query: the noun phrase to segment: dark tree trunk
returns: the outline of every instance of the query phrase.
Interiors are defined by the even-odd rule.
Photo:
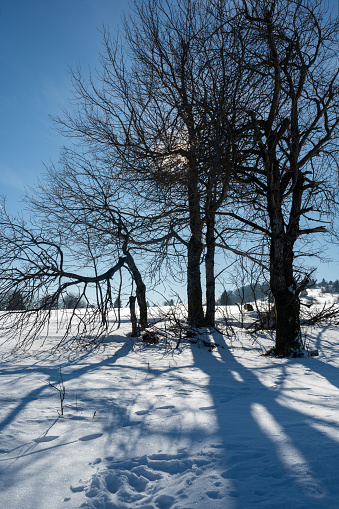
[[[139,308],[140,320],[140,325],[142,330],[145,330],[148,326],[147,306],[146,295],[146,287],[141,281],[139,285],[137,285],[136,294],[137,299]]]
[[[130,313],[131,317],[132,331],[132,337],[137,337],[138,335],[138,330],[136,314],[135,309],[135,303],[136,297],[134,296],[130,296],[129,301]]]
[[[300,307],[299,296],[292,290],[286,287],[284,291],[275,292],[274,298],[275,302],[276,320],[276,337],[274,351],[275,355],[290,356],[294,357],[301,355],[302,349],[302,343],[299,314],[300,312]]]
[[[275,355],[290,356],[294,357],[301,355],[303,349],[300,324],[300,301],[293,273],[293,246],[294,244],[282,230],[277,235],[277,226],[279,230],[279,221],[277,218],[272,231],[270,261],[270,285],[275,304],[276,320],[276,335],[274,351]]]
[[[201,271],[200,267],[203,250],[202,235],[202,223],[200,211],[200,198],[198,182],[198,170],[195,157],[197,156],[193,150],[189,158],[189,179],[187,183],[187,187],[189,211],[189,221],[191,237],[187,245],[187,285],[188,307],[188,322],[195,326],[202,326],[204,323],[204,315],[202,301]],[[194,136],[192,136],[191,145],[194,146],[195,142]]]
[[[205,325],[214,327],[215,323],[215,281],[214,270],[215,248],[214,227],[215,229],[215,218],[213,213],[211,213],[206,215],[206,255],[205,262],[206,284],[206,308]]]
[[[201,240],[197,239],[192,236],[188,243],[187,250],[188,261],[187,272],[187,284],[188,306],[188,320],[190,324],[199,326],[204,324],[204,315],[202,303],[201,273],[200,268],[201,259],[203,248]]]
[[[146,329],[148,325],[147,307],[146,294],[146,287],[143,281],[140,273],[131,255],[127,249],[124,249],[124,254],[126,255],[128,267],[131,273],[136,285],[136,296],[139,308],[140,318],[140,325],[142,330]]]
[[[303,349],[300,324],[300,302],[294,275],[294,246],[299,230],[300,204],[302,193],[302,179],[298,178],[295,183],[292,195],[292,203],[289,216],[289,222],[286,226],[283,211],[283,189],[281,183],[279,163],[273,152],[267,152],[270,163],[266,160],[268,190],[268,210],[270,221],[271,236],[270,243],[270,286],[275,302],[276,324],[276,339],[273,351],[275,355],[290,356],[300,356]]]

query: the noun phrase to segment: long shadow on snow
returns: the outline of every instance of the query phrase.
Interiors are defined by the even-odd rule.
[[[213,406],[199,408],[201,412],[214,412],[218,420],[220,445],[224,451],[225,463],[223,477],[232,481],[234,488],[237,492],[240,508],[245,507],[240,502],[244,493],[248,502],[249,496],[260,507],[284,507],[283,502],[278,500],[276,505],[265,495],[273,492],[275,487],[281,491],[281,486],[285,486],[289,499],[294,495],[301,503],[295,507],[320,507],[326,495],[338,498],[339,475],[331,470],[339,451],[338,443],[312,427],[312,421],[319,424],[319,419],[314,419],[294,409],[284,407],[277,401],[280,391],[273,391],[263,385],[251,369],[247,368],[235,358],[220,334],[215,339],[218,344],[219,359],[205,349],[192,346],[192,352],[195,366],[210,377],[208,389],[213,400]],[[131,350],[127,340],[113,356],[72,369],[64,375],[65,384],[87,373],[111,367]],[[25,394],[24,398],[8,415],[1,424],[2,428],[10,424],[21,410],[33,399],[40,397],[49,387],[44,385]],[[325,377],[332,370],[313,359],[305,359],[301,362],[319,373],[322,369]],[[287,360],[271,359],[271,368],[282,366],[282,373],[287,363],[298,363],[298,360]],[[45,367],[38,370],[47,374],[55,373],[55,367]],[[28,367],[21,367],[10,371],[22,375],[27,372]],[[301,492],[305,498],[305,505],[302,505]],[[147,432],[140,425],[141,434]],[[333,380],[337,370],[333,367]],[[86,362],[86,354],[80,360]],[[64,368],[72,367],[72,362]],[[271,369],[267,365],[262,369]],[[316,461],[313,461],[313,450]]]
[[[76,440],[66,440],[59,444],[47,445],[36,450],[37,443],[33,441],[16,447],[10,450],[2,450],[0,457],[0,470],[3,468],[11,468],[12,476],[6,476],[6,485],[3,490],[7,489],[12,485],[16,484],[20,470],[24,471],[27,465],[33,461],[33,457],[37,461],[40,456],[53,450],[65,447],[80,440],[86,440],[86,437],[80,437]],[[87,357],[92,357],[88,363],[64,374],[63,378],[66,385],[70,382],[89,372],[95,371],[99,369],[112,367],[117,361],[128,354],[132,347],[132,343],[127,337],[126,340],[118,350],[111,356],[101,360],[96,363],[93,360],[93,351],[89,351],[76,357],[76,362],[86,362]],[[14,407],[0,423],[0,433],[4,432],[29,403],[44,396],[46,392],[50,392],[51,388],[46,384],[42,384],[40,387],[30,390],[24,394],[17,395],[20,399],[19,403]],[[42,366],[37,362],[34,370],[31,365],[27,365],[11,366],[8,370],[9,361],[2,366],[0,374],[17,375],[23,377],[30,375],[34,372],[40,375],[44,374],[51,378],[58,376],[58,368],[54,365],[46,366]],[[66,369],[72,368],[75,360],[74,358],[68,362],[63,361],[63,367]],[[58,421],[53,418],[53,422],[48,424],[46,432]],[[4,400],[0,395],[0,405],[7,399],[5,394],[3,394]],[[18,464],[12,462],[18,459],[22,459],[24,463]],[[6,439],[6,434],[5,432],[2,439]],[[0,476],[0,487],[1,485],[2,476]]]
[[[314,341],[314,346],[320,353],[320,357],[312,357],[307,360],[308,367],[321,376],[327,379],[329,383],[330,383],[339,389],[339,370],[337,366],[330,364],[331,359],[326,359],[326,349],[329,350],[331,349],[330,341],[326,339],[331,328],[331,326],[326,325],[321,327],[317,327],[317,335]],[[338,327],[335,327],[336,334],[338,334]],[[323,362],[322,358],[328,361],[329,362]]]
[[[111,356],[96,363],[92,360],[80,367],[73,369],[67,373],[63,373],[63,381],[66,384],[78,378],[84,374],[90,372],[103,368],[108,368],[115,364],[117,360],[129,353],[131,348],[128,338],[122,346]],[[59,368],[54,365],[46,366],[40,366],[37,360],[36,366],[28,365],[11,366],[9,369],[4,364],[0,370],[0,376],[7,375],[23,377],[37,373],[46,376],[47,380],[59,380]],[[48,384],[42,382],[41,386],[34,389],[30,390],[20,397],[20,401],[7,415],[0,423],[0,433],[4,431],[7,426],[11,424],[18,414],[31,402],[43,396],[45,392],[50,392],[51,388]],[[80,355],[75,362],[86,362],[86,358],[94,354],[90,351]],[[67,362],[63,361],[63,369],[69,370],[69,368],[73,366],[74,360]],[[6,401],[6,395],[3,393],[3,401],[0,400],[1,405]]]
[[[339,443],[335,440],[311,426],[319,423],[321,419],[306,415],[293,408],[289,408],[280,404],[278,400],[280,393],[276,386],[269,388],[262,384],[255,374],[255,369],[248,369],[233,356],[224,339],[220,334],[215,333],[215,341],[218,345],[219,359],[205,349],[192,346],[195,365],[210,377],[209,389],[213,402],[212,408],[217,417],[227,468],[222,476],[226,479],[231,479],[238,496],[239,507],[243,509],[245,501],[252,500],[253,506],[275,508],[289,507],[290,501],[295,497],[294,508],[307,508],[336,507],[339,491],[339,474],[333,468],[339,453]],[[298,359],[283,360],[271,358],[271,368],[284,367],[285,363],[298,364]],[[268,500],[267,497],[276,489],[278,493],[286,493],[283,500]],[[308,364],[311,369],[317,370],[314,359],[303,359],[303,365]],[[246,497],[242,504],[242,496]],[[324,420],[323,425],[329,424]]]
[[[93,363],[93,352],[89,352],[74,359],[64,366],[65,370],[64,377],[66,388],[69,383],[91,372],[97,372],[102,369],[112,370],[115,364],[130,352],[133,343],[128,340],[112,356]],[[21,459],[24,463],[10,465],[16,474],[11,476],[9,483],[15,484],[19,471],[24,470],[26,465],[38,460],[41,455],[77,442],[77,440],[64,438],[63,443],[47,444],[36,450],[36,444],[31,442],[24,445],[26,450],[16,450],[8,451],[12,457],[0,459],[3,466],[8,465],[8,460]],[[144,425],[142,413],[138,418],[139,422],[129,421],[128,413],[123,416],[123,408],[113,405],[111,414],[117,416],[117,422],[101,423],[103,433],[105,437],[107,447],[109,448],[110,440],[116,432],[117,428],[121,428],[123,434],[124,426],[129,426],[132,422],[134,431],[125,453],[130,453],[140,436],[149,435],[149,429]],[[11,424],[18,414],[33,400],[43,396],[45,390],[51,390],[48,386],[44,385],[25,394],[24,398],[9,414],[1,424],[3,428]],[[152,368],[151,374],[148,373],[148,366],[117,366],[118,373],[126,368],[131,373],[139,373],[140,378],[151,376],[156,378],[165,374],[180,376],[175,366],[170,367],[166,370]],[[31,367],[20,366],[16,368],[10,367],[6,374],[25,376],[27,370],[32,375]],[[95,401],[98,407],[107,403],[107,392],[100,396],[100,385],[95,390]],[[55,375],[58,369],[52,366],[42,367],[37,365],[35,370],[41,375],[42,373],[50,375],[53,371]],[[165,429],[161,429],[158,434],[167,435],[174,441],[179,436],[177,431],[167,433]],[[182,452],[170,459],[181,464],[180,458],[185,456]],[[91,356],[90,362],[79,367],[74,363],[85,363],[87,356]],[[138,401],[130,401],[131,407]],[[168,461],[169,468],[172,469],[172,462]],[[198,437],[196,433],[192,441]],[[151,457],[151,461],[158,461]],[[81,436],[78,440],[85,439]],[[187,433],[181,433],[186,437]]]
[[[77,393],[77,389],[70,383],[75,381],[86,374],[98,372],[101,370],[109,370],[113,373],[112,369],[117,362],[127,355],[133,347],[133,342],[127,338],[119,349],[114,352],[114,354],[102,359],[97,362],[93,361],[95,357],[96,352],[92,350],[87,352],[76,355],[72,355],[68,362],[61,359],[63,379],[66,389],[66,404],[65,417],[70,418],[67,412],[67,405],[72,391]],[[59,368],[52,357],[51,361],[55,364],[47,365],[41,365],[38,360],[33,365],[3,366],[0,370],[0,376],[5,375],[24,378],[35,374],[40,377],[45,376],[47,380],[58,380],[59,376]],[[14,407],[0,423],[0,432],[4,431],[26,407],[29,403],[40,398],[44,397],[46,393],[51,395],[51,389],[49,385],[41,380],[42,385],[21,395],[19,403]],[[110,401],[111,413],[116,419],[116,423],[108,422],[107,425],[103,425],[103,431],[109,435],[117,427],[121,427],[128,426],[136,423],[129,420],[129,416],[120,405],[117,406]],[[157,369],[152,366],[151,375],[148,372],[148,366],[124,366],[118,365],[117,369],[119,373],[125,370],[130,371],[145,377],[150,376],[156,377],[168,373],[173,374],[177,369],[173,366],[167,370]],[[101,387],[97,386],[93,400],[98,408],[102,405],[107,406],[107,392],[100,397]],[[141,416],[138,424],[140,424],[140,434],[143,434],[144,428]],[[79,402],[81,402],[81,395],[85,389],[79,387],[78,392],[80,397]],[[131,398],[128,405],[132,406],[137,402]],[[5,395],[0,401],[2,405],[7,401]],[[58,447],[53,445],[50,449]],[[151,407],[149,411],[155,410]],[[161,432],[166,434],[166,430]],[[178,436],[175,432],[173,436]],[[43,452],[44,448],[39,450]],[[85,360],[89,357],[89,361]]]

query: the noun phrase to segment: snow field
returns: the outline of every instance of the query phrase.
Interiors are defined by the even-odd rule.
[[[272,509],[334,509],[338,507],[339,489],[338,459],[339,447],[339,377],[338,373],[339,327],[318,327],[308,331],[310,347],[319,349],[320,357],[300,359],[276,359],[259,356],[272,343],[268,335],[258,335],[255,343],[247,332],[236,328],[236,336],[229,337],[214,333],[208,337],[219,345],[212,351],[198,344],[183,343],[178,350],[160,345],[148,346],[126,336],[131,326],[127,323],[97,350],[62,350],[52,354],[47,350],[34,347],[28,352],[11,353],[9,344],[2,345],[0,400],[0,484],[2,505],[8,509],[57,509],[62,508],[129,509],[246,509],[254,507]],[[60,406],[59,393],[47,384],[58,382],[60,366],[66,390],[64,416],[59,416]],[[49,342],[59,334],[52,329]]]

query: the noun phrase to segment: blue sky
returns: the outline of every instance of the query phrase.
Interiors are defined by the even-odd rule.
[[[127,2],[108,0],[3,0],[0,5],[0,36],[1,46],[0,59],[1,69],[0,92],[0,193],[6,195],[9,209],[13,212],[21,207],[20,198],[26,185],[33,185],[38,175],[44,170],[43,162],[56,161],[64,140],[54,130],[48,115],[57,115],[60,108],[68,106],[72,95],[69,68],[81,64],[86,71],[88,66],[93,69],[97,64],[103,38],[99,32],[103,22],[115,28],[120,22],[123,6],[127,6]]]
[[[123,11],[128,9],[128,3],[121,0],[2,0],[0,7],[0,62],[1,68],[0,91],[0,194],[6,195],[8,210],[13,213],[21,209],[22,205],[20,199],[28,185],[33,187],[36,180],[44,171],[44,162],[57,161],[60,149],[64,142],[63,138],[54,131],[49,115],[57,115],[62,107],[69,107],[72,96],[72,89],[69,68],[80,64],[84,70],[95,68],[98,63],[98,55],[101,50],[102,37],[100,31],[103,22],[113,29],[120,24]],[[339,279],[339,263],[322,264],[317,278]],[[338,11],[338,0],[331,0],[329,4],[333,7],[334,12]],[[339,260],[336,248],[331,248],[329,254]]]

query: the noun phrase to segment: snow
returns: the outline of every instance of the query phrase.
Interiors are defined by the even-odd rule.
[[[218,345],[212,350],[198,343],[183,342],[178,349],[163,342],[157,345],[148,345],[128,336],[130,325],[126,320],[100,349],[65,349],[52,353],[49,348],[58,335],[56,320],[44,347],[37,345],[25,352],[12,352],[10,343],[1,346],[0,427],[0,477],[1,505],[7,509],[57,509],[62,508],[131,509],[247,509],[251,507],[275,509],[337,508],[339,495],[338,459],[339,455],[339,326],[318,326],[306,331],[308,346],[319,350],[319,356],[299,359],[278,359],[260,355],[273,344],[270,335],[259,334],[256,341],[246,330],[234,327],[234,335],[210,333],[209,339]],[[60,394],[47,383],[57,384],[60,378],[60,366],[65,389],[64,413],[61,417]]]

